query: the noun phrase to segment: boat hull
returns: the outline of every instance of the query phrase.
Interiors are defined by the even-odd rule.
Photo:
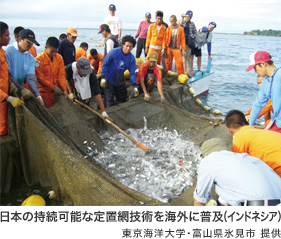
[[[194,97],[199,98],[209,93],[209,88],[211,80],[211,76],[209,76],[213,73],[210,73],[204,77],[196,79],[192,77],[188,83],[189,87],[193,88],[194,92]]]
[[[211,71],[212,60],[209,57],[208,59],[207,69],[203,71],[195,71],[195,73],[193,77],[191,78],[190,79],[188,83],[189,87],[193,88],[194,92],[194,97],[199,98],[209,93],[209,87],[211,79],[211,75],[215,73]]]

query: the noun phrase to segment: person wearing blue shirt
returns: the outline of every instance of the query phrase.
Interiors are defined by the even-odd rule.
[[[274,65],[272,59],[271,61],[271,56],[268,52],[264,51],[259,51],[250,56],[251,63],[250,64],[246,71],[250,71],[254,68],[255,71],[259,76],[264,77],[259,90],[258,95],[253,105],[252,110],[250,116],[249,124],[254,125],[256,120],[258,117],[262,109],[267,103],[270,98],[272,101],[273,113],[271,118],[272,120],[268,125],[266,129],[281,133],[281,70]]]
[[[281,194],[281,179],[277,173],[265,163],[261,160],[246,153],[241,154],[228,151],[226,143],[222,139],[216,138],[212,138],[203,143],[201,148],[203,157],[198,169],[198,176],[197,185],[194,194],[194,206],[204,206],[210,199],[212,187],[215,186],[216,193],[219,195],[219,201],[223,201],[228,205],[237,206],[244,205],[276,205],[280,204]]]
[[[126,102],[127,96],[127,89],[126,89],[124,73],[127,69],[130,73],[130,80],[134,87],[135,96],[138,96],[138,90],[136,86],[136,72],[135,74],[136,67],[136,63],[135,58],[131,51],[136,45],[136,40],[131,36],[127,35],[122,38],[122,47],[113,49],[107,54],[103,62],[102,69],[101,86],[104,90],[105,106],[108,107],[114,105],[114,95],[118,102]]]
[[[35,61],[34,57],[30,54],[29,50],[33,44],[39,45],[39,43],[35,40],[35,36],[34,32],[29,29],[24,29],[19,32],[17,43],[16,41],[13,45],[8,47],[6,51],[6,56],[9,66],[9,71],[11,75],[11,81],[16,84],[16,85],[20,90],[22,96],[25,99],[32,97],[31,91],[40,103],[41,105],[45,105],[38,89],[38,84],[35,73]],[[29,88],[30,88],[31,92],[23,87],[26,82]]]

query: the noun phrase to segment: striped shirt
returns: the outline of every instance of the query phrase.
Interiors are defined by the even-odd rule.
[[[186,44],[188,44],[188,38],[190,37],[194,39],[196,37],[197,33],[196,27],[194,23],[190,21],[189,22],[183,21],[182,24],[179,25],[182,26],[184,29],[185,36],[186,40]]]
[[[219,152],[214,152],[202,159],[198,171],[198,178],[196,190],[194,192],[194,198],[201,203],[206,203],[209,201],[213,185],[215,185],[216,192],[224,201],[233,206],[237,206],[245,200],[252,200],[281,199],[281,178],[265,163],[260,159],[250,156],[246,153],[240,154],[231,152],[226,150],[223,150]]]

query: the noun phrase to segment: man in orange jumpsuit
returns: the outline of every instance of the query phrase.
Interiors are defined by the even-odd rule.
[[[0,76],[0,136],[5,135],[8,133],[7,125],[8,111],[8,102],[12,104],[12,106],[16,108],[20,106],[24,103],[20,99],[9,95],[10,82],[9,78],[8,63],[6,59],[5,52],[2,48],[2,46],[6,46],[8,45],[11,38],[10,37],[9,29],[7,24],[3,22],[0,22]],[[13,87],[16,87],[13,85],[12,83]]]
[[[104,56],[100,53],[98,53],[96,49],[92,49],[91,48],[90,53],[87,58],[88,58],[90,62],[92,67],[93,67],[96,74],[96,75],[100,75],[102,71],[102,66],[104,58]]]
[[[77,61],[79,57],[87,57],[88,43],[84,42],[83,42],[79,45],[81,46],[77,49],[76,50],[76,61]]]
[[[183,58],[181,52],[181,48],[183,51],[184,56],[186,54],[186,46],[184,30],[181,26],[177,24],[177,19],[175,15],[171,15],[170,20],[171,26],[167,28],[166,33],[166,46],[167,52],[166,65],[166,69],[167,71],[172,70],[173,60],[174,57],[177,69],[178,74],[184,74]]]
[[[166,43],[165,44],[165,39],[166,27],[162,24],[163,20],[163,13],[160,11],[158,11],[156,15],[156,22],[150,25],[147,34],[146,47],[145,54],[148,56],[152,50],[158,53],[159,57],[157,63],[158,64],[160,65],[162,61],[162,57],[160,56],[164,55],[164,51]],[[148,60],[148,58],[145,59]]]
[[[233,137],[233,142],[232,151],[238,153],[247,153],[252,156],[256,157],[260,159],[266,163],[281,177],[281,149],[280,145],[281,139],[281,134],[273,131],[257,129],[252,126],[250,126],[242,112],[237,110],[232,110],[227,113],[225,119],[225,123]]]
[[[44,101],[45,107],[50,108],[54,103],[55,95],[60,95],[63,93],[67,99],[67,95],[68,97],[66,84],[64,63],[61,55],[57,53],[59,46],[59,40],[55,37],[49,37],[46,42],[45,51],[36,57],[35,67],[36,66],[35,70],[39,88],[40,94]]]

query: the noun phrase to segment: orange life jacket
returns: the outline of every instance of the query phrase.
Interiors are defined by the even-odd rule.
[[[148,30],[146,42],[146,48],[147,48],[151,45],[163,47],[161,48],[165,49],[165,39],[166,27],[163,25],[162,24],[158,33],[158,31],[156,23],[154,23],[150,25]]]
[[[181,47],[183,49],[181,50],[186,50],[186,44],[184,31],[183,27],[182,27],[179,25],[177,25],[178,30],[177,31],[177,48]],[[166,48],[169,47],[169,46],[171,42],[172,36],[172,32],[173,26],[169,26],[166,31]]]

